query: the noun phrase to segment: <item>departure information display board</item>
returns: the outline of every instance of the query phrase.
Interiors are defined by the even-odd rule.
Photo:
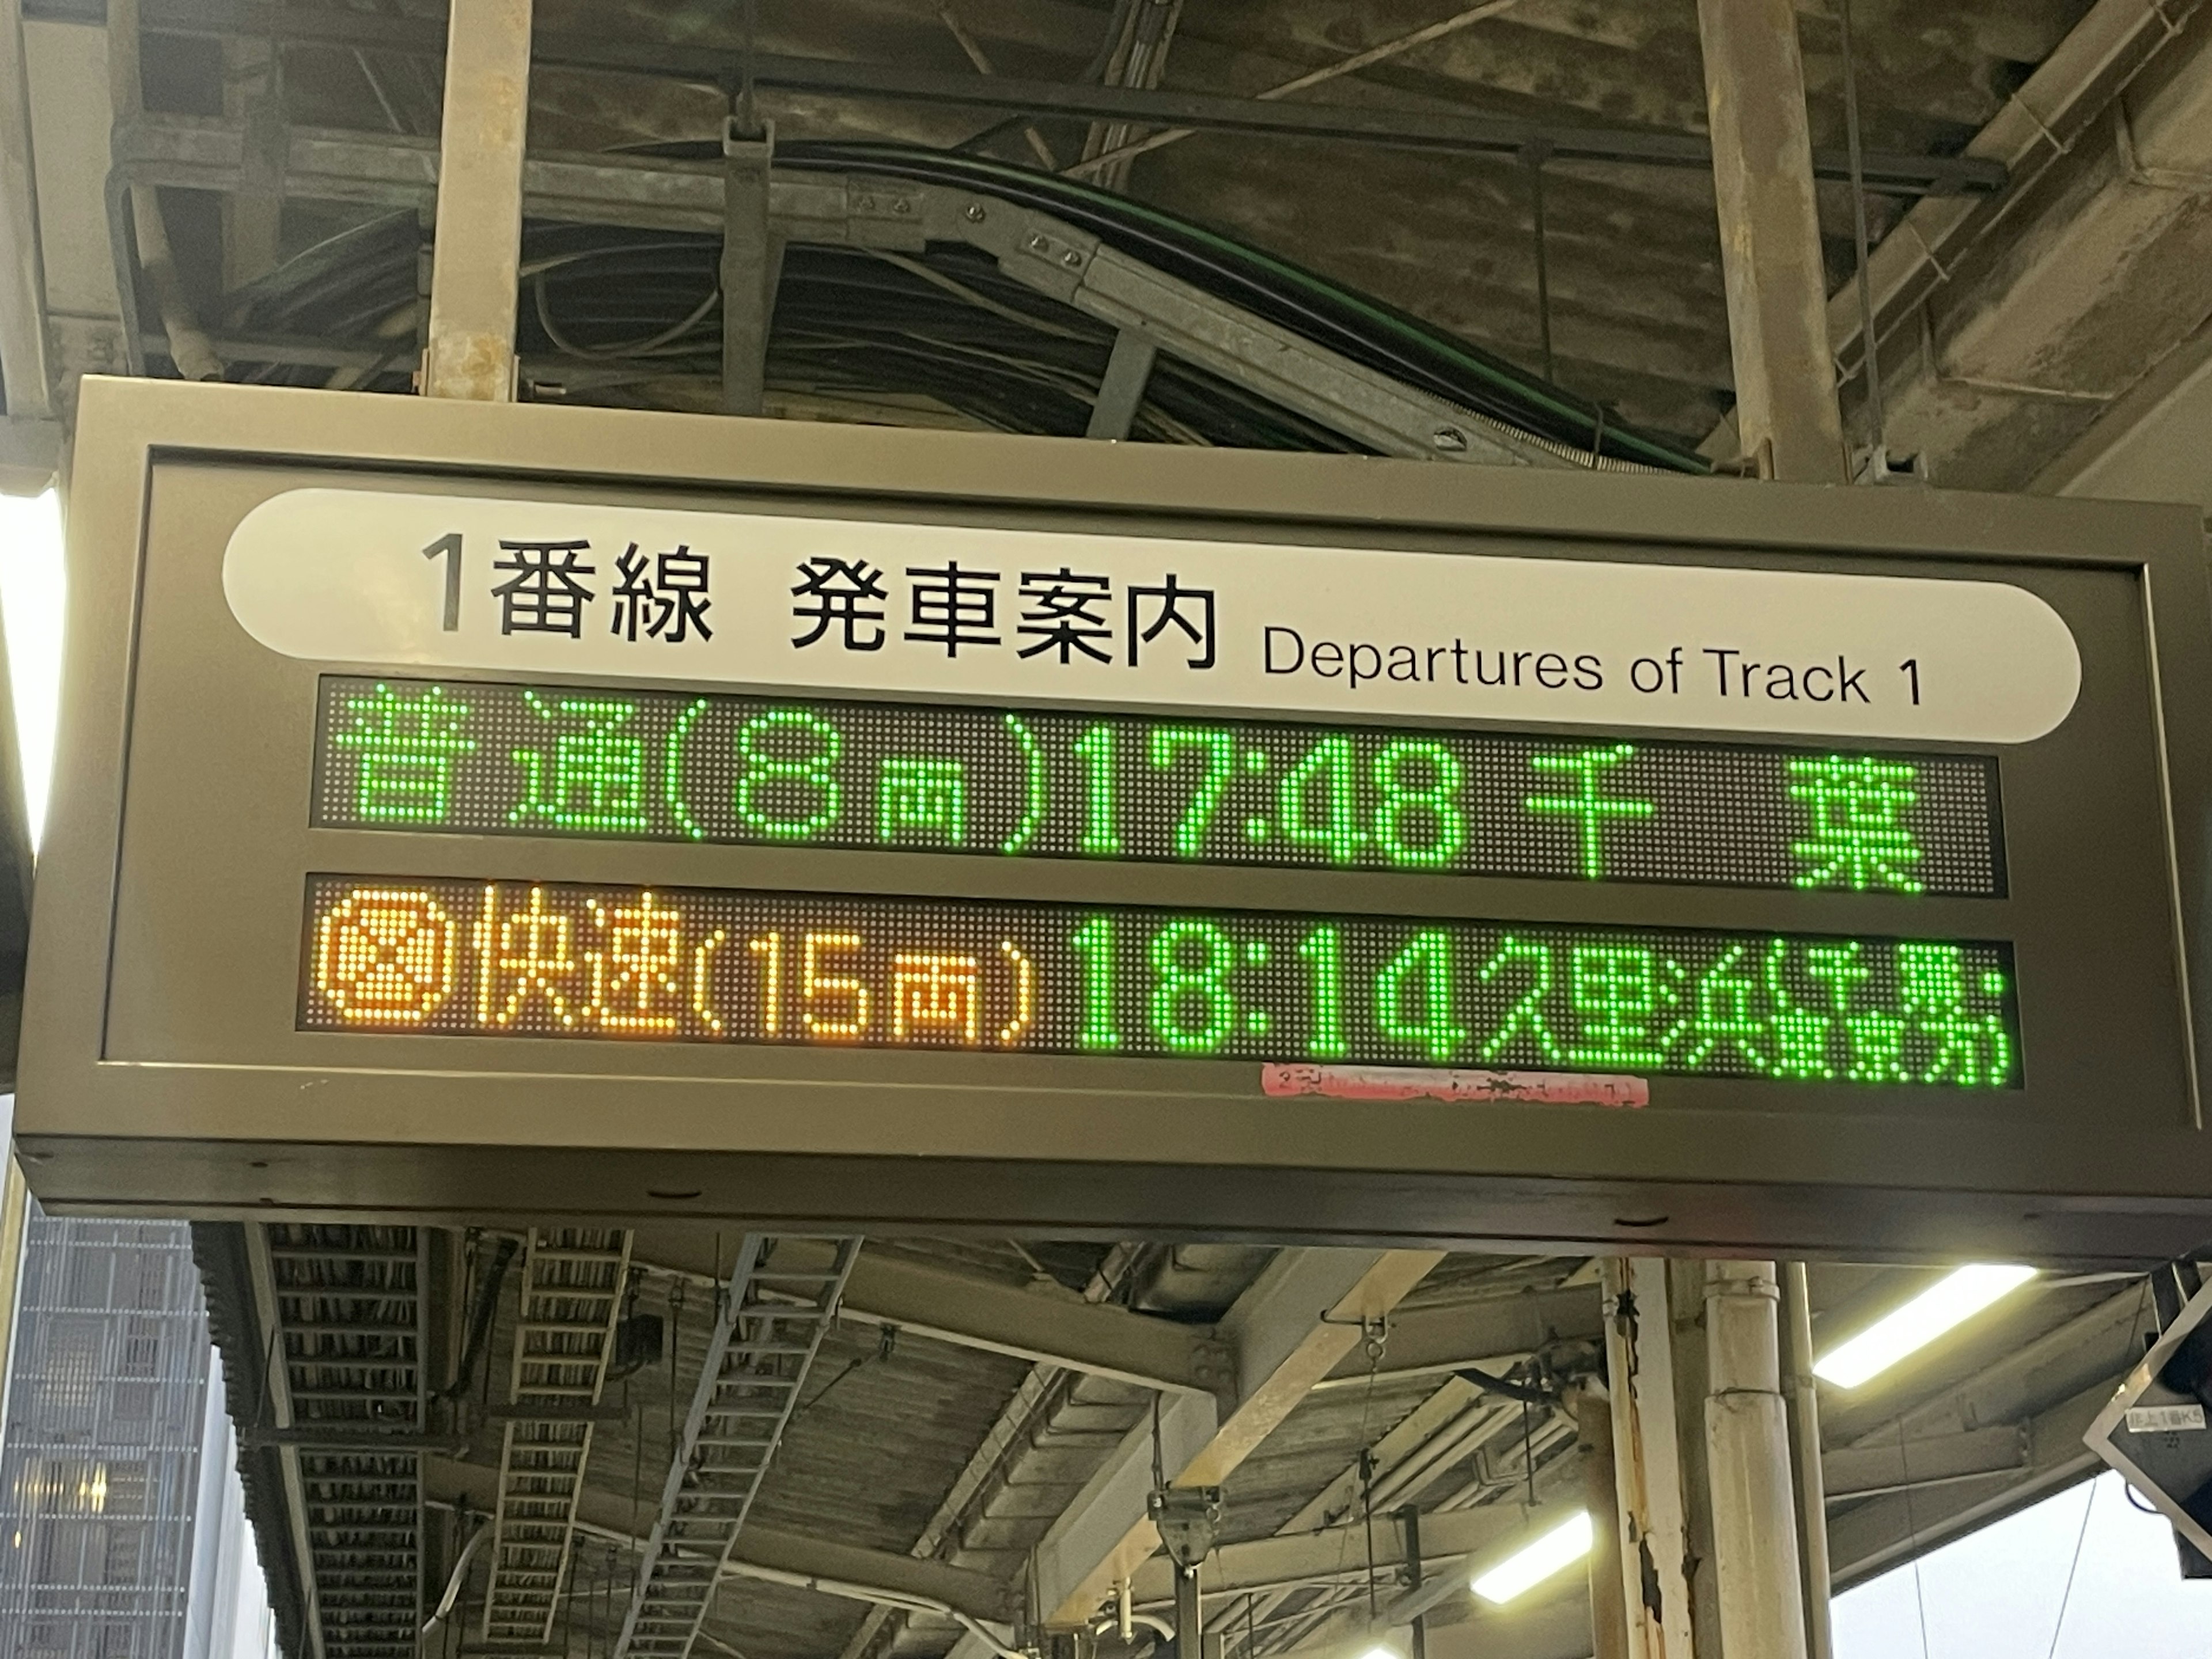
[[[1891,1086],[2018,1087],[2020,1041],[2008,950],[2000,944],[1030,904],[591,885],[315,876],[310,883],[299,1019],[305,1029],[499,1036],[712,1042],[1437,1066],[1479,1065]]]
[[[2166,1261],[2212,1237],[2212,641],[2200,513],[2136,503],[1682,480],[433,400],[88,377],[74,448],[68,680],[24,1000],[15,1136],[41,1202],[111,1212],[527,1227],[560,1218],[821,1233],[1230,1238],[1376,1248],[1635,1249],[1765,1258]]]
[[[321,827],[1370,870],[1994,897],[2006,891],[1996,765],[1990,757],[1666,741],[1611,735],[1571,738],[1474,731],[1215,720],[510,684],[325,676],[318,703],[313,822]]]

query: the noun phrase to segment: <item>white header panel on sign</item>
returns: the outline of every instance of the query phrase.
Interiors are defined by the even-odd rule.
[[[1669,727],[1757,733],[2008,744],[2040,738],[2067,718],[2080,689],[2080,657],[2069,629],[2042,599],[2008,583],[1764,569],[1428,553],[313,489],[273,496],[240,522],[225,552],[224,589],[238,621],[270,650],[320,661],[839,691],[1160,705],[1225,710]]]

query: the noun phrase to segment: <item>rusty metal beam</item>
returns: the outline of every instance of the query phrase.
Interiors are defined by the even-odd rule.
[[[507,401],[514,396],[525,141],[527,124],[532,0],[455,0],[450,10],[428,330],[422,376],[424,395],[486,401]]]
[[[1844,445],[1828,335],[1825,270],[1821,255],[1802,59],[1791,0],[1698,0],[1741,450],[1756,461],[1760,475],[1791,481],[1832,483],[1844,478]]]

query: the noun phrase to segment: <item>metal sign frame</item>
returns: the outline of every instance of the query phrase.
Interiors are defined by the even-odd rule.
[[[1586,475],[248,388],[88,380],[72,480],[70,664],[58,773],[38,901],[18,1131],[33,1188],[50,1206],[221,1215],[699,1216],[766,1224],[1452,1241],[1921,1256],[1954,1252],[2119,1261],[2166,1259],[2212,1235],[2212,1157],[2197,1096],[2205,1036],[2188,1000],[2212,970],[2185,959],[2181,918],[2204,915],[2212,775],[2212,617],[2194,508]],[[1936,1091],[1655,1079],[1645,1110],[1435,1100],[1267,1099],[1248,1063],[337,1034],[296,1030],[301,887],[308,871],[1108,902],[1279,908],[1286,872],[947,859],[939,855],[309,830],[310,744],[318,674],[383,667],[282,658],[246,636],[213,580],[230,530],[274,493],[325,485],[1035,526],[1422,551],[2001,579],[2037,592],[2069,619],[2083,655],[2081,703],[2055,733],[2000,752],[2015,897],[2006,901],[1732,892],[1338,871],[1296,872],[1300,908],[2016,940],[2021,955],[2027,1086],[1932,1102]]]
[[[2200,1486],[2212,1484],[2212,1426],[2207,1426],[2208,1411],[2199,1395],[2169,1389],[2160,1376],[2183,1345],[2212,1318],[2212,1284],[2200,1288],[2127,1375],[2112,1401],[2101,1409],[2083,1437],[2083,1443],[2155,1505],[2184,1539],[2202,1553],[2212,1558],[2212,1528],[2183,1505],[2194,1500],[2201,1510],[2204,1501],[2195,1490],[2177,1493],[2167,1484],[2172,1478],[2197,1479]],[[2137,1426],[2130,1415],[2152,1419]]]

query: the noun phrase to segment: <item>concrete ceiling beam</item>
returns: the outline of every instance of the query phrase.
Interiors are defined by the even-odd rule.
[[[2028,1468],[2030,1433],[2020,1425],[2000,1425],[1907,1442],[1826,1450],[1822,1458],[1824,1487],[1829,1504],[1912,1487],[2011,1474]]]
[[[2081,1439],[2099,1411],[2110,1402],[2114,1383],[2100,1383],[2005,1429],[2024,1441],[2027,1455],[2013,1469],[1984,1478],[1926,1486],[1917,1462],[1912,1464],[1915,1485],[1852,1504],[1831,1516],[1829,1528],[1834,1586],[1838,1592],[2016,1511],[2101,1471],[2104,1466]]]
[[[2194,501],[2212,517],[2212,320],[2209,320],[2121,398],[2107,406],[2094,425],[2032,482],[2035,491],[2124,500]]]
[[[2098,0],[1969,144],[1964,154],[2002,163],[2013,180],[2009,189],[1994,200],[1927,200],[1917,204],[1872,252],[1869,273],[1879,333],[1885,337],[1954,271],[1967,246],[2012,212],[2039,178],[2138,73],[2171,51],[2179,20],[2198,9],[2199,0]],[[1861,350],[1859,305],[1855,288],[1848,283],[1830,297],[1830,339],[1847,374]]]
[[[1922,455],[1936,483],[1984,489],[2021,489],[2212,314],[2203,273],[2212,257],[2212,9],[2198,9],[2152,64],[2081,126],[2012,205],[2000,232],[1944,256],[1947,276],[1898,321],[1885,346],[1887,448]],[[1911,216],[1888,240],[1910,240]]]
[[[1046,1534],[1034,1554],[1037,1605],[1048,1626],[1064,1628],[1086,1624],[1117,1582],[1132,1575],[1158,1547],[1158,1535],[1146,1510],[1156,1459],[1170,1484],[1187,1486],[1218,1485],[1285,1419],[1299,1402],[1443,1258],[1441,1252],[1301,1249],[1282,1251],[1227,1313],[1217,1331],[1235,1353],[1233,1390],[1225,1407],[1208,1395],[1184,1395],[1163,1401],[1156,1419],[1138,1424]],[[979,1645],[964,1643],[957,1659],[974,1659]]]
[[[1844,1452],[1843,1468],[1852,1469],[1858,1452],[1895,1455],[1901,1439],[1913,1486],[1844,1504],[1830,1518],[1832,1579],[1838,1591],[2052,1494],[2101,1467],[2081,1438],[2142,1346],[2142,1338],[2152,1327],[2150,1301],[2140,1285],[2130,1285],[1884,1423],[1866,1411],[1831,1410],[1830,1458]],[[1993,1428],[2022,1437],[2026,1452],[2009,1470],[1988,1469],[1988,1478],[1921,1486],[1949,1457],[1966,1474],[1966,1435]],[[1998,1449],[1992,1443],[1979,1448],[1994,1463]]]
[[[2139,1336],[2152,1328],[2150,1301],[2138,1279],[2031,1340],[2011,1346],[1954,1382],[1930,1393],[1928,1371],[1917,1379],[1908,1369],[1884,1384],[1899,1395],[1917,1394],[1921,1402],[1904,1410],[1882,1401],[1883,1389],[1862,1390],[1874,1398],[1862,1401],[1827,1393],[1823,1401],[1825,1440],[1830,1447],[1894,1445],[1900,1433],[1913,1439],[2023,1419],[2075,1393],[2110,1379],[2112,1386],[2143,1350]],[[1940,1347],[1919,1363],[1935,1370],[1944,1363]]]
[[[1231,1347],[1207,1330],[1057,1292],[1058,1286],[1016,1287],[898,1257],[864,1251],[850,1280],[842,1313],[848,1320],[894,1326],[952,1343],[1172,1392],[1212,1394],[1232,1385],[1234,1358]]]
[[[1167,1392],[1212,1395],[1234,1385],[1232,1349],[1212,1330],[1085,1300],[1074,1291],[1042,1282],[1024,1285],[864,1247],[852,1270],[840,1310],[843,1320],[897,1328],[957,1346],[1046,1364]],[[712,1276],[712,1240],[672,1230],[648,1230],[641,1234],[635,1258],[647,1268],[659,1267],[698,1277]]]
[[[2013,182],[1996,198],[1925,199],[1914,205],[1870,252],[1868,277],[1884,372],[1887,449],[1922,455],[1935,482],[1966,488],[2024,488],[2094,427],[2102,412],[2203,320],[2200,272],[2205,250],[2203,147],[2209,137],[2198,91],[2212,15],[2199,0],[2098,0],[1965,149],[1965,155],[2002,163]],[[1844,282],[1828,298],[1826,324],[1850,416],[1864,400],[1864,344],[1856,282]],[[1713,456],[1740,453],[1732,414],[1701,446]]]

